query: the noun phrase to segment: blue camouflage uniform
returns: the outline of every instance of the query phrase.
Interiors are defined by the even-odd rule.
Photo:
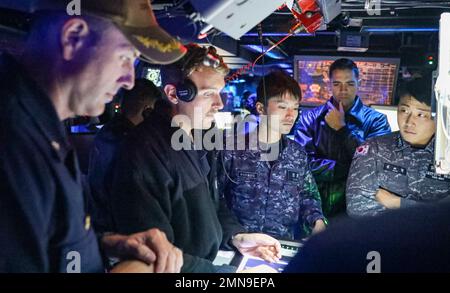
[[[218,170],[219,195],[224,196],[230,209],[234,212],[243,226],[250,232],[259,232],[268,234],[277,238],[292,239],[309,234],[316,220],[325,219],[322,212],[320,195],[308,164],[306,152],[300,145],[284,136],[280,142],[280,153],[277,160],[271,162],[261,160],[262,153],[261,148],[257,150],[225,150],[220,154]]]
[[[382,188],[401,197],[401,207],[408,207],[438,201],[445,198],[449,200],[450,186],[450,176],[436,174],[434,166],[434,150],[435,138],[431,140],[425,148],[415,148],[403,140],[399,132],[395,132],[390,134],[372,139],[356,149],[347,184],[347,212],[351,217],[373,216],[388,210],[376,200],[375,196],[378,188]]]

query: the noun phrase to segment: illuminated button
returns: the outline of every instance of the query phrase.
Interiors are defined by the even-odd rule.
[[[88,214],[85,218],[85,227],[84,225],[85,230],[89,230],[91,226],[91,218]]]
[[[51,145],[57,152],[60,151],[60,144],[58,142],[54,141],[53,142],[52,140]]]

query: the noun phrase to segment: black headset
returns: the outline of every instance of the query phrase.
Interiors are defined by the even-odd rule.
[[[182,82],[177,83],[176,88],[176,94],[179,99],[184,102],[190,102],[194,100],[198,93],[197,88],[193,81],[186,77],[186,78],[182,79]],[[203,65],[209,67],[215,68],[219,67],[221,62],[219,58],[215,57],[211,52],[213,49],[215,53],[215,47],[204,48],[208,52],[205,56],[203,61]],[[181,70],[181,75],[186,75],[185,67],[188,63],[192,57],[192,56],[186,60]],[[189,73],[187,76],[191,75]]]
[[[191,102],[197,95],[197,87],[190,79],[186,78],[184,80],[176,85],[176,94],[178,98],[179,99],[184,102]]]

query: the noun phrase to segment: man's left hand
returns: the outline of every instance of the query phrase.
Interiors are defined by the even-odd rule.
[[[324,221],[320,219],[316,221],[313,228],[311,234],[314,235],[323,231],[326,229],[326,225]]]
[[[263,259],[270,262],[277,262],[281,257],[281,246],[278,240],[268,235],[259,233],[250,233],[246,234],[238,234],[234,236],[232,242],[235,247],[239,250],[241,254],[245,255],[249,255],[262,258]]]
[[[389,209],[395,209],[400,208],[401,199],[400,197],[393,194],[388,191],[381,188],[377,190],[376,197],[376,198],[379,203],[385,207]]]

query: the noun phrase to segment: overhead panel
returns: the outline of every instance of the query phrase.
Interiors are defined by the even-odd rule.
[[[272,0],[268,1],[254,0],[221,0],[215,1],[195,0],[191,0],[192,4],[201,15],[204,22],[225,33],[235,39],[238,39],[275,11],[279,7],[284,4],[285,0]]]

